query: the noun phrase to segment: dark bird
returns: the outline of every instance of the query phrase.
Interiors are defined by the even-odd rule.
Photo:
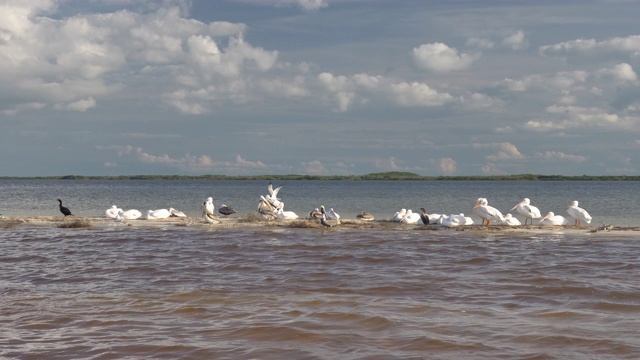
[[[61,199],[57,199],[59,202],[59,209],[62,214],[66,217],[66,216],[73,215],[70,210],[66,207],[63,206],[62,203]]]
[[[318,220],[322,219],[323,213],[317,208],[315,208],[315,209],[309,212],[308,217],[309,220]]]
[[[421,221],[422,219],[423,224],[427,225],[430,223],[429,220],[428,214],[426,212],[425,208],[420,208],[421,212],[420,215]]]
[[[226,217],[229,215],[237,213],[236,212],[234,209],[224,204],[222,204],[218,211],[220,211],[218,212]]]
[[[320,209],[321,209],[321,217],[320,222],[323,226],[328,227],[333,227],[339,225],[340,225],[340,223],[339,219],[328,219],[327,217],[327,213],[324,206],[322,205]]]

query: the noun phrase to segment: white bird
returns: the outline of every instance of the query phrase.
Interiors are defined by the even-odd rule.
[[[532,224],[534,218],[536,219],[541,217],[540,211],[537,207],[530,205],[530,198],[524,198],[521,202],[514,206],[510,211],[516,209],[518,213],[525,217],[525,225],[527,225],[527,220],[531,220],[529,224]]]
[[[440,220],[444,215],[443,214],[431,213],[433,214],[428,214],[430,224],[437,224],[441,223]]]
[[[275,216],[278,219],[296,219],[300,217],[294,212],[292,211],[284,211],[284,204],[282,201],[276,209]]]
[[[553,212],[549,212],[546,216],[542,218],[539,222],[540,225],[564,225],[568,224],[568,222],[563,216],[559,215],[555,215]]]
[[[448,216],[442,216],[438,219],[438,223],[445,226],[449,227],[453,227],[461,225],[461,220],[458,215],[457,215],[452,214]]]
[[[340,216],[333,208],[329,208],[331,209],[327,212],[327,216],[331,219],[334,219],[338,221],[339,222],[341,217]]]
[[[278,187],[274,189],[272,184],[271,181],[268,185],[268,190],[269,194],[265,198],[268,202],[276,208],[280,205],[280,200],[277,196],[282,186]]]
[[[202,207],[202,217],[209,223],[218,223],[220,222],[219,218],[215,215],[214,210],[215,212],[215,208],[212,197],[209,197],[203,202]]]
[[[403,208],[395,213],[392,219],[393,222],[401,222],[404,217],[406,213],[406,209]]]
[[[111,218],[115,219],[119,212],[123,210],[115,205],[111,205],[113,206],[105,211],[105,216],[109,217],[107,218]]]
[[[503,224],[511,226],[517,226],[521,225],[521,222],[516,218],[512,216],[513,215],[509,213],[504,216],[504,220]]]
[[[405,224],[415,224],[422,223],[422,221],[419,213],[415,213],[410,209],[408,209],[403,217],[400,221],[401,222]]]
[[[187,217],[185,213],[179,210],[173,209],[175,208],[171,208],[169,209],[170,213],[170,216],[175,217]]]
[[[474,223],[473,219],[471,217],[467,216],[466,216],[462,213],[461,213],[458,215],[465,219],[464,220],[463,224],[461,221],[461,225],[473,225]]]
[[[120,209],[115,219],[120,220],[134,220],[139,218],[142,216],[141,212],[135,209],[131,209],[126,211],[124,211]]]
[[[155,210],[148,210],[147,216],[146,218],[151,220],[160,219],[165,219],[171,216],[170,210],[166,209],[157,209]]]
[[[581,223],[583,219],[586,223],[590,223],[592,219],[592,218],[587,211],[582,208],[581,209],[578,205],[578,201],[573,201],[567,208],[567,212],[571,217],[575,219],[575,226],[581,226]]]
[[[486,226],[489,226],[491,220],[499,221],[504,223],[504,218],[501,212],[495,208],[488,205],[488,202],[486,198],[479,198],[476,202],[474,206],[472,207],[471,211],[476,213],[479,217],[483,219],[483,226],[486,220]]]

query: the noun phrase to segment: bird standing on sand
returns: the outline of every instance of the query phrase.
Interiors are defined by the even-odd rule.
[[[524,198],[521,202],[514,206],[511,210],[517,209],[518,213],[525,217],[525,226],[528,220],[531,220],[530,223],[532,226],[533,219],[536,218],[536,219],[541,217],[540,211],[537,207],[530,205],[530,198]]]
[[[57,199],[58,202],[59,200],[59,209],[62,214],[66,217],[67,216],[73,215],[70,210],[66,207],[63,206],[62,203],[61,199]]]
[[[575,226],[581,226],[582,219],[587,223],[591,222],[592,218],[588,212],[584,209],[578,206],[578,201],[573,201],[567,208],[567,212],[571,217],[575,219]]]
[[[422,221],[424,225],[426,225],[430,224],[430,220],[425,208],[420,208],[421,211],[420,216]]]
[[[218,211],[218,212],[226,217],[232,214],[235,214],[236,212],[233,208],[228,206],[224,204],[222,204]]]
[[[202,205],[202,211],[203,209],[202,215],[208,223],[217,223],[220,221],[214,213],[215,208],[212,197],[208,197]]]
[[[491,220],[499,221],[501,223],[505,222],[504,217],[500,211],[493,207],[489,206],[486,198],[479,198],[475,204],[472,208],[471,211],[476,213],[483,221],[483,225],[489,226]]]

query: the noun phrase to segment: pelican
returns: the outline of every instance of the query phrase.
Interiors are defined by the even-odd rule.
[[[538,222],[540,223],[538,224],[545,225],[564,225],[568,224],[568,222],[564,217],[560,215],[556,215],[552,212],[550,212]]]
[[[175,208],[170,208],[169,210],[171,218],[172,217],[187,217],[187,215],[183,212],[179,210],[173,209]]]
[[[208,197],[202,205],[202,216],[208,215],[215,216],[214,213],[215,208],[212,197]]]
[[[341,217],[340,216],[333,208],[330,208],[330,209],[327,213],[328,218],[330,219],[334,219],[338,221],[339,222]]]
[[[308,215],[308,219],[313,220],[318,220],[322,219],[322,214],[323,214],[319,208],[315,208],[314,210],[310,211]]]
[[[575,219],[575,226],[581,226],[581,223],[583,219],[586,223],[590,223],[592,219],[592,218],[587,211],[582,208],[581,209],[578,205],[578,201],[573,201],[567,208],[567,212],[571,217]]]
[[[280,201],[280,204],[276,209],[275,217],[278,219],[296,219],[300,217],[294,212],[292,211],[284,211],[284,203]]]
[[[486,198],[479,198],[474,205],[471,210],[473,212],[475,211],[476,214],[483,219],[483,226],[486,220],[486,226],[489,226],[491,220],[499,220],[500,222],[504,222],[504,218],[500,211],[493,207],[489,206]]]
[[[234,214],[237,212],[232,208],[224,204],[222,204],[218,211],[218,212],[226,217],[229,215]]]
[[[420,214],[416,213],[415,213],[410,209],[408,209],[405,214],[401,220],[402,223],[409,224],[417,224],[421,222],[421,218]]]
[[[464,215],[463,213],[460,213],[459,216],[461,219],[461,225],[473,225],[474,222],[472,218]]]
[[[425,208],[420,208],[421,211],[420,216],[423,224],[426,225],[430,224],[430,222],[431,222],[428,214],[427,213]]]
[[[119,220],[134,220],[139,218],[142,216],[141,212],[135,209],[131,209],[124,212],[121,208],[114,219]]]
[[[461,225],[461,220],[464,221],[464,217],[461,219],[459,215],[452,214],[448,216],[444,216],[440,217],[439,222],[441,224],[448,227],[453,227]]]
[[[276,214],[277,210],[264,196],[260,196],[261,200],[258,207],[258,212],[264,220],[268,220],[276,218]]]
[[[437,224],[441,222],[439,220],[445,215],[432,213],[433,214],[428,214],[429,222],[431,224]]]
[[[374,216],[371,214],[366,212],[362,212],[362,213],[357,215],[356,217],[361,220],[366,221],[372,221],[374,220]]]
[[[404,217],[406,213],[406,209],[403,208],[395,213],[392,219],[393,222],[401,222]]]
[[[537,207],[530,205],[530,198],[524,198],[521,202],[514,206],[510,211],[517,209],[518,213],[525,217],[525,225],[527,225],[527,220],[530,220],[530,224],[532,224],[534,218],[540,218],[541,216],[540,210]]]
[[[341,224],[339,218],[337,219],[331,219],[331,220],[327,218],[327,213],[324,206],[322,204],[320,208],[322,215],[320,221],[321,224],[326,227],[333,227]]]
[[[123,210],[115,205],[111,205],[113,206],[105,211],[105,216],[109,218],[115,219],[119,212]]]
[[[61,199],[57,199],[57,200],[59,203],[59,208],[60,212],[64,215],[64,217],[68,216],[73,215],[70,210],[66,207],[62,206],[62,202]]]
[[[156,210],[148,210],[147,217],[147,219],[153,220],[158,219],[165,219],[171,216],[170,210],[166,209],[158,209]]]
[[[274,189],[272,184],[271,181],[268,185],[268,190],[269,194],[265,198],[270,204],[277,208],[280,204],[280,200],[277,196],[282,186],[278,187]]]
[[[516,218],[512,216],[513,215],[509,213],[504,216],[504,220],[503,224],[511,226],[517,226],[521,225],[521,222]]]

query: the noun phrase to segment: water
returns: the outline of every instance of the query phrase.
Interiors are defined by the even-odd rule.
[[[403,231],[287,228],[133,227],[117,224],[75,229],[26,225],[0,227],[0,358],[39,359],[562,359],[637,359],[640,355],[637,331],[640,325],[640,240],[635,233],[548,232],[515,235],[507,233],[409,230]],[[397,206],[465,210],[481,195],[500,208],[510,208],[525,195],[543,209],[563,206],[575,197],[597,218],[620,219],[620,224],[634,225],[634,193],[637,183],[455,182],[285,182],[281,195],[287,209],[302,212],[321,203],[354,215],[362,209],[390,217]],[[148,182],[0,181],[4,215],[57,215],[56,197],[62,197],[73,211],[86,216],[100,216],[112,203],[141,209],[173,206],[196,215],[199,203],[208,195],[236,206],[241,213],[253,211],[258,196],[267,192],[264,182]]]

